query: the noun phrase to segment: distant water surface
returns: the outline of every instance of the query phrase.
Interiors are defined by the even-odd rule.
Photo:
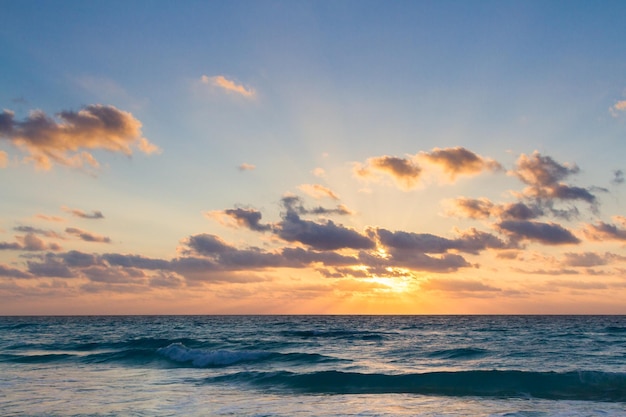
[[[240,416],[626,416],[626,316],[117,316],[113,317],[0,317],[0,415],[7,416]]]

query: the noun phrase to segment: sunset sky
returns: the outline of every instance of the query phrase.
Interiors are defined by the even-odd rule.
[[[0,3],[0,314],[341,314],[626,313],[626,2],[494,1],[4,1]]]

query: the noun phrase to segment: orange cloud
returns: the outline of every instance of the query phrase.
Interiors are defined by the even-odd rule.
[[[0,139],[5,139],[28,154],[25,162],[33,162],[40,169],[48,170],[55,164],[78,168],[86,166],[98,169],[99,163],[87,150],[101,149],[132,156],[132,146],[147,154],[158,152],[159,148],[141,136],[141,124],[132,114],[110,106],[94,104],[77,111],[63,111],[57,114],[57,119],[49,117],[42,111],[34,111],[22,122],[14,120],[14,113],[5,109],[0,115]]]
[[[622,100],[620,101],[619,101],[615,104],[609,109],[610,112],[613,117],[619,117],[620,113],[625,113],[626,111],[626,100]]]
[[[210,77],[206,75],[202,75],[201,80],[202,83],[212,85],[221,89],[241,95],[247,98],[253,98],[256,94],[255,90],[251,88],[247,88],[240,84],[237,84],[233,81],[228,79],[221,75],[215,76]]]
[[[2,151],[0,151],[0,168],[5,168],[7,165],[8,160],[8,156],[6,152]]]
[[[451,179],[455,179],[457,175],[463,174],[468,175],[477,174],[485,170],[496,171],[504,169],[499,163],[491,159],[482,157],[462,147],[456,147],[454,148],[435,148],[430,152],[423,152],[418,155],[420,158],[439,166],[449,175]]]
[[[237,168],[241,171],[251,171],[257,168],[256,167],[256,166],[252,164],[247,163],[243,163]]]
[[[392,177],[397,183],[401,187],[405,189],[410,189],[416,186],[422,172],[422,168],[415,163],[411,158],[403,158],[385,155],[384,156],[369,158],[365,165],[356,163],[354,167],[354,173],[358,178],[365,179],[376,176],[376,172],[383,173]]]
[[[301,184],[298,188],[305,193],[314,198],[319,199],[324,197],[328,197],[334,200],[339,200],[339,196],[337,194],[327,187],[323,186],[319,184]]]

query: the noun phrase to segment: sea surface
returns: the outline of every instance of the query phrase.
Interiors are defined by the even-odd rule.
[[[0,416],[508,416],[626,416],[626,316],[121,316],[99,317],[0,317]]]

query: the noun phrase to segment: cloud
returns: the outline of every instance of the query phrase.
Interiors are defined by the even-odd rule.
[[[536,206],[530,206],[522,202],[502,204],[496,204],[485,198],[474,199],[461,197],[450,201],[447,205],[451,206],[448,211],[448,215],[455,215],[461,217],[465,217],[473,219],[486,219],[494,216],[503,219],[528,220],[539,216],[543,214],[542,210]]]
[[[0,250],[5,250],[28,251],[34,252],[39,251],[44,251],[48,250],[53,251],[60,251],[62,248],[58,244],[54,243],[48,244],[38,237],[37,237],[35,233],[28,233],[23,236],[16,236],[17,242],[0,242]]]
[[[106,261],[109,265],[118,266],[130,267],[150,270],[170,270],[171,266],[170,262],[166,260],[154,258],[149,258],[138,255],[130,255],[110,253],[102,255],[102,259]]]
[[[8,163],[8,154],[5,152],[0,150],[0,168],[6,168],[6,167]]]
[[[491,286],[478,281],[446,278],[440,278],[436,279],[430,279],[421,283],[420,284],[420,288],[424,290],[432,291],[455,292],[498,292],[503,291],[499,288]]]
[[[8,266],[0,264],[0,277],[17,278],[30,278],[33,276],[29,274],[17,269],[12,268]]]
[[[519,220],[505,220],[496,225],[499,229],[509,234],[513,240],[529,240],[538,242],[549,245],[572,244],[577,244],[581,241],[574,236],[571,232],[559,225],[554,223],[546,223],[533,221]]]
[[[612,180],[611,181],[612,184],[618,185],[624,183],[625,178],[624,177],[624,172],[621,170],[617,170],[613,171],[614,176]]]
[[[284,216],[282,221],[275,226],[275,233],[284,240],[290,242],[299,242],[317,250],[334,250],[346,248],[355,249],[372,249],[375,245],[370,239],[354,230],[336,224],[330,220],[323,223],[318,223],[311,221],[301,219],[295,211],[290,211]]]
[[[455,179],[460,174],[468,175],[477,174],[485,170],[494,171],[502,170],[502,166],[497,162],[491,159],[484,158],[462,147],[456,147],[454,148],[435,148],[430,152],[423,152],[417,155],[419,158],[439,166],[449,175],[451,179]]]
[[[618,117],[622,114],[626,112],[626,100],[622,100],[617,102],[611,107],[609,109],[610,112],[613,117]]]
[[[606,255],[602,256],[592,252],[586,252],[582,253],[565,253],[564,256],[563,264],[567,266],[574,267],[589,267],[605,265],[609,262]]]
[[[120,284],[135,283],[144,279],[147,276],[140,270],[132,268],[95,266],[89,267],[81,270],[82,274],[87,277],[90,281],[95,282],[114,284]]]
[[[626,227],[621,227],[618,225],[607,223],[600,221],[595,224],[590,224],[585,227],[584,232],[585,235],[588,239],[596,241],[611,240],[626,241]],[[624,226],[624,218],[620,216],[616,216],[613,218]]]
[[[303,184],[297,187],[306,194],[316,199],[320,199],[326,197],[330,198],[334,200],[340,200],[339,196],[329,188],[319,184]]]
[[[563,164],[558,163],[548,156],[543,156],[536,151],[530,156],[523,154],[518,158],[516,170],[512,172],[515,175],[523,182],[529,185],[537,187],[547,187],[552,186],[571,175],[579,172],[579,168],[575,165]]]
[[[147,154],[158,152],[159,148],[141,136],[141,124],[132,114],[110,106],[94,104],[77,111],[62,111],[56,115],[58,119],[51,118],[41,111],[33,111],[23,122],[15,121],[13,112],[5,110],[0,115],[0,139],[5,139],[28,154],[26,162],[34,162],[38,168],[48,170],[55,164],[78,168],[83,167],[98,168],[100,163],[87,150],[106,150],[130,156],[133,152],[131,145]]]
[[[78,209],[73,209],[65,207],[62,207],[63,211],[67,212],[73,215],[73,216],[85,219],[104,219],[104,216],[101,211],[94,211],[90,214]]]
[[[29,251],[42,251],[47,250],[58,251],[62,249],[58,244],[54,243],[46,244],[43,240],[39,238],[33,233],[28,233],[22,237],[18,236],[17,238],[22,245],[22,250]]]
[[[0,242],[0,250],[22,250],[22,246],[18,243],[14,242]]]
[[[223,211],[222,213],[231,218],[235,220],[235,221],[239,226],[243,226],[248,228],[251,230],[261,232],[271,230],[271,225],[265,225],[260,223],[262,216],[261,212],[251,209],[236,208],[234,209],[228,209]]]
[[[353,172],[356,177],[362,179],[376,179],[378,174],[384,174],[392,177],[400,188],[407,190],[416,187],[429,166],[438,168],[448,175],[450,180],[454,180],[460,175],[474,175],[484,171],[497,171],[502,170],[502,166],[494,160],[480,156],[462,147],[453,148],[435,148],[429,152],[422,152],[402,158],[393,156],[387,156],[373,157],[366,160],[365,164],[355,163],[353,167]],[[418,164],[419,160],[423,165]]]
[[[53,222],[64,222],[65,220],[64,218],[56,216],[52,216],[41,214],[37,214],[35,217],[42,220]]]
[[[512,247],[512,245],[503,241],[497,237],[489,233],[479,231],[473,228],[467,231],[461,233],[457,239],[450,239],[426,233],[416,233],[401,231],[392,232],[381,228],[369,230],[370,235],[375,236],[380,244],[386,248],[394,256],[400,252],[415,252],[431,254],[437,254],[446,253],[451,250],[474,254],[489,248],[494,249],[507,249]]]
[[[42,262],[27,261],[28,268],[28,272],[36,276],[41,277],[75,278],[76,274],[70,270],[66,264],[48,255]]]
[[[286,211],[286,213],[296,213],[299,215],[315,214],[316,215],[350,215],[354,213],[344,205],[340,204],[335,208],[327,208],[319,206],[309,209],[305,208],[300,197],[292,195],[287,195],[280,200]]]
[[[29,226],[16,226],[13,230],[18,232],[35,234],[42,235],[46,237],[58,239],[64,239],[64,237],[52,230],[47,230],[33,227]]]
[[[522,154],[517,161],[516,169],[508,173],[517,177],[528,186],[523,192],[521,196],[535,201],[535,205],[542,211],[546,210],[558,217],[568,218],[578,214],[578,209],[574,206],[570,206],[564,209],[554,207],[555,202],[575,201],[580,200],[590,204],[592,211],[597,211],[597,198],[591,191],[607,191],[598,187],[584,188],[568,185],[562,182],[570,176],[579,173],[579,167],[574,164],[561,164],[548,156],[543,156],[536,151],[530,156]]]
[[[415,163],[411,158],[402,158],[391,156],[381,156],[367,159],[366,164],[355,163],[353,171],[357,178],[366,179],[376,176],[376,173],[382,173],[391,176],[402,189],[410,189],[416,186],[422,172],[422,168]]]
[[[74,235],[78,237],[82,240],[87,242],[108,243],[112,243],[109,237],[99,235],[76,228],[70,227],[65,229],[65,232],[69,234]]]
[[[324,169],[320,167],[316,167],[312,172],[313,175],[321,178],[326,176],[326,173]]]
[[[257,168],[256,167],[256,166],[252,164],[246,163],[242,163],[242,164],[238,166],[238,170],[243,172],[244,171],[251,171]]]
[[[284,240],[291,242],[299,242],[318,250],[334,250],[343,248],[360,249],[370,249],[374,247],[374,242],[367,237],[354,230],[336,224],[330,220],[322,223],[318,223],[300,218],[300,214],[312,213],[317,214],[348,214],[341,207],[337,209],[325,209],[320,207],[312,210],[305,209],[297,196],[286,196],[281,200],[286,210],[282,215],[282,220],[273,226],[274,233]]]
[[[221,75],[213,76],[202,75],[201,80],[202,84],[207,84],[225,90],[225,91],[237,94],[247,98],[252,98],[256,96],[256,92],[251,88],[247,88],[240,84],[238,84],[233,81],[228,79]]]

